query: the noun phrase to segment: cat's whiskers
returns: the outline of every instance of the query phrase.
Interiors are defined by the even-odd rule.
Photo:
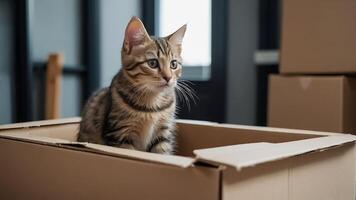
[[[195,93],[195,90],[190,86],[189,85],[189,84],[193,84],[189,81],[185,80],[181,82],[179,82],[180,86],[184,88],[185,89],[187,93],[193,101],[194,103],[195,105],[196,103],[195,99],[198,99],[198,97]]]
[[[190,107],[189,100],[186,96],[185,94],[179,86],[178,84],[176,88],[178,90],[176,90],[177,92],[176,93],[178,97],[178,100],[183,103],[187,105],[189,111],[190,109]]]
[[[178,79],[176,88],[178,99],[181,100],[179,99],[183,100],[182,102],[186,104],[188,108],[189,111],[191,107],[190,104],[190,100],[192,100],[196,105],[196,99],[198,99],[197,95],[195,93],[194,89],[191,88],[188,84],[192,83],[186,80],[179,80]]]
[[[192,95],[193,100],[194,98],[198,99],[198,97],[195,92],[195,91],[189,84],[195,85],[189,81],[185,80],[180,80],[179,83],[180,84],[184,86],[188,91],[190,95]]]

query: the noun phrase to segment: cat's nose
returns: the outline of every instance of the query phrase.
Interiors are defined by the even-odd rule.
[[[170,76],[163,76],[163,79],[168,83],[172,77]]]

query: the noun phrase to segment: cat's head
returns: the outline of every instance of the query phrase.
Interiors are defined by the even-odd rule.
[[[121,53],[123,68],[123,70],[128,79],[136,86],[142,88],[155,92],[171,90],[177,85],[177,80],[182,76],[182,65],[181,50],[182,42],[186,29],[186,24],[173,33],[165,37],[158,38],[149,36],[142,22],[137,17],[133,17],[128,24],[126,28],[124,41]]]

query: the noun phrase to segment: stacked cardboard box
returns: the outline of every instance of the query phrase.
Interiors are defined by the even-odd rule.
[[[283,5],[280,68],[281,75],[275,76],[270,76],[269,83],[268,114],[268,126],[328,131],[356,133],[356,78],[351,76],[356,73],[356,11],[356,1],[350,0],[316,0],[312,1],[304,0],[284,0]]]

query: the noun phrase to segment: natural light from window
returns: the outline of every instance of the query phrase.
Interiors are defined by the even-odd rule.
[[[183,41],[183,47],[182,58],[183,56],[185,66],[210,67],[211,61],[211,0],[181,0],[177,1],[169,0],[159,0],[159,36],[165,36],[173,32],[183,25],[187,23],[187,31]]]

